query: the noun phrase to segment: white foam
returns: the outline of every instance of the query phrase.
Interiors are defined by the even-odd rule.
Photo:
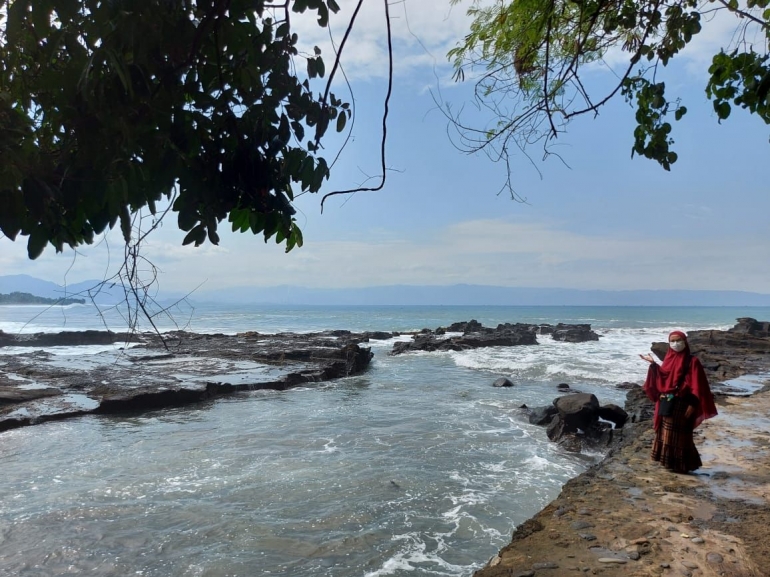
[[[419,575],[433,574],[438,575],[463,575],[468,574],[470,567],[452,564],[444,560],[437,554],[447,547],[441,547],[442,540],[438,539],[439,547],[436,552],[426,552],[427,546],[416,532],[392,536],[392,540],[396,541],[400,540],[405,542],[405,546],[398,552],[385,561],[379,569],[366,573],[364,577],[382,577],[395,574],[400,571],[417,571]]]

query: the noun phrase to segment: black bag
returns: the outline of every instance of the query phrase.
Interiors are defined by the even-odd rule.
[[[674,399],[676,397],[672,394],[666,394],[660,396],[659,400],[658,413],[659,416],[670,416],[673,414],[674,406]]]

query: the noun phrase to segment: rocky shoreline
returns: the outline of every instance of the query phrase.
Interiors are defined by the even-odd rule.
[[[680,475],[668,471],[648,458],[654,434],[649,420],[624,426],[623,438],[604,460],[565,484],[559,496],[536,515],[517,527],[510,542],[473,577],[533,577],[571,575],[644,576],[663,575],[698,577],[756,577],[769,575],[770,546],[767,529],[770,524],[770,430],[767,423],[770,412],[770,390],[766,387],[753,396],[723,398],[719,405],[720,416],[703,424],[696,432],[696,442],[705,466],[694,474]]]
[[[729,331],[694,331],[687,335],[694,353],[701,359],[714,387],[720,415],[696,429],[696,443],[705,466],[693,474],[679,475],[668,471],[649,458],[654,435],[651,421],[653,407],[637,385],[619,385],[629,389],[624,411],[629,417],[626,425],[615,428],[607,444],[611,447],[603,460],[565,484],[559,496],[541,511],[517,527],[510,542],[481,569],[473,577],[535,577],[580,574],[638,576],[672,575],[690,577],[756,577],[770,575],[770,546],[767,529],[770,524],[770,380],[767,373],[770,368],[768,324],[745,318]],[[723,384],[719,381],[753,373],[765,375],[764,386],[752,395]],[[556,399],[549,416],[537,411],[528,411],[546,423],[562,420],[563,429],[565,396]],[[548,436],[569,448],[581,447],[586,436],[583,430],[552,438],[550,423]],[[587,395],[568,395],[581,398],[572,403],[573,416],[596,402]],[[667,343],[653,343],[651,349],[660,359],[665,355]]]
[[[474,575],[480,577],[584,574],[626,575],[745,576],[768,575],[770,500],[770,391],[765,389],[749,397],[744,389],[722,383],[744,375],[770,372],[770,324],[742,318],[730,331],[691,331],[689,338],[693,352],[703,361],[719,403],[720,416],[698,428],[696,440],[705,465],[696,475],[674,475],[649,460],[652,406],[635,383],[617,385],[629,390],[625,407],[602,406],[596,398],[562,385],[552,408],[522,409],[549,429],[549,437],[570,450],[581,450],[587,440],[609,452],[606,458],[566,484],[555,501],[515,529],[511,542]],[[88,331],[37,335],[9,335],[0,332],[0,347],[19,347],[20,353],[0,355],[0,431],[87,414],[145,410],[198,402],[245,390],[280,389],[359,374],[367,370],[373,355],[366,343],[371,339],[392,339],[397,333],[352,333],[348,331],[268,335],[252,332],[235,335],[208,335],[179,332],[159,336]],[[588,325],[535,325],[505,324],[491,329],[470,321],[418,332],[409,341],[395,343],[391,354],[440,350],[461,350],[483,346],[535,346],[539,337],[574,342],[599,339]],[[109,345],[122,342],[122,349],[64,359],[40,348]],[[651,349],[662,359],[667,343],[651,343]],[[493,386],[516,386],[503,376]],[[23,353],[25,346],[39,349]]]
[[[0,357],[0,431],[83,415],[149,410],[194,403],[243,391],[266,389],[279,390],[361,374],[368,368],[373,355],[370,347],[363,346],[371,339],[388,340],[401,334],[381,331],[357,333],[341,330],[299,334],[291,333],[267,334],[248,332],[235,335],[201,334],[179,331],[159,335],[147,333],[121,333],[88,330],[15,335],[0,332],[0,348],[39,349]],[[599,339],[588,325],[544,325],[506,324],[490,329],[472,320],[414,334],[411,341],[395,343],[392,354],[421,350],[456,350],[493,346],[537,345],[537,334],[570,342]],[[81,357],[74,355],[65,360],[45,350],[51,347],[111,346],[124,345],[118,349]]]
[[[265,335],[253,332],[234,335],[188,333],[180,331],[159,336],[150,334],[121,334],[104,331],[74,331],[55,334],[15,335],[0,334],[0,347],[78,347],[123,344],[121,348],[90,355],[62,357],[43,350],[0,356],[0,431],[93,413],[100,414],[148,410],[195,403],[243,391],[265,389],[283,390],[304,384],[321,382],[362,373],[368,367],[373,355],[369,347],[358,345],[369,339],[367,334],[352,335],[347,331],[330,331],[321,333]]]

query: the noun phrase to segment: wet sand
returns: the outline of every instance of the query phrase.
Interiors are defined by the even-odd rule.
[[[719,416],[704,423],[697,429],[695,438],[704,466],[693,474],[681,475],[668,471],[648,458],[654,436],[650,421],[627,426],[624,442],[604,460],[565,485],[560,496],[534,517],[517,528],[510,543],[482,569],[474,577],[517,576],[521,577],[570,575],[643,576],[651,575],[753,577],[770,575],[770,390],[747,397],[722,397],[719,406]]]

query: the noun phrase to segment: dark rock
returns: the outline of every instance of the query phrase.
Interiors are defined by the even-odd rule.
[[[411,342],[399,342],[394,344],[391,355],[396,355],[412,351],[458,351],[485,347],[502,346],[535,345],[537,343],[535,334],[522,325],[522,327],[506,328],[502,330],[491,330],[485,331],[465,330],[462,336],[446,338],[440,338],[432,334],[416,334]],[[470,329],[482,326],[474,321],[470,321],[464,325]],[[448,330],[452,332],[458,332],[451,330],[457,327],[453,324]]]
[[[117,333],[110,331],[85,330],[87,331],[65,331],[57,333],[11,334],[0,331],[0,347],[10,346],[23,347],[27,346],[38,347],[67,346],[101,345],[112,344],[118,342],[132,343],[142,340],[138,333]]]
[[[397,334],[381,331],[368,331],[362,334],[366,339],[385,340],[391,339],[395,336],[399,336]]]
[[[540,562],[532,564],[532,569],[536,571],[546,569],[559,569],[559,564],[552,562]]]
[[[708,563],[713,564],[718,564],[723,563],[724,560],[722,556],[718,553],[717,553],[712,552],[707,554],[706,559]]]
[[[551,420],[546,429],[546,433],[548,437],[551,441],[559,441],[563,437],[564,433],[565,425],[559,414],[558,413],[552,417]]]
[[[570,385],[566,383],[561,383],[557,385],[557,389],[562,390],[568,390],[570,389]]]
[[[531,518],[517,526],[512,535],[512,542],[526,538],[530,535],[543,530],[544,526],[540,521]]]
[[[623,382],[616,385],[616,388],[624,390],[628,390],[633,388],[639,386],[638,384],[630,382]]]
[[[537,325],[521,323],[508,323],[500,324],[495,328],[484,327],[476,320],[451,324],[445,331],[440,327],[434,332],[424,329],[414,336],[411,342],[394,344],[391,355],[396,355],[411,351],[458,351],[476,348],[498,346],[537,345],[537,334],[552,334],[555,339],[571,342],[583,342],[587,340],[598,340],[598,336],[590,330],[590,325],[585,324],[575,325],[559,324],[555,328],[548,325]],[[463,336],[444,337],[445,332],[455,333],[461,332]]]
[[[574,530],[580,530],[590,528],[594,526],[589,522],[580,520],[581,521],[576,521],[571,524],[570,527]]]
[[[579,429],[586,430],[593,422],[597,420],[597,412],[599,408],[599,402],[595,395],[583,393],[577,393],[560,397],[554,400],[554,404],[559,412],[559,415],[565,425],[564,432],[575,432]]]
[[[761,337],[770,337],[770,322],[760,322],[752,318],[746,317],[736,319],[738,323],[727,332],[746,334]]]
[[[510,379],[503,377],[496,379],[493,384],[494,387],[512,387],[515,385],[514,384]]]
[[[81,369],[60,366],[53,357],[44,353],[4,355],[0,384],[0,406],[13,403],[17,411],[0,413],[0,431],[8,429],[91,413],[111,413],[185,405],[240,391],[263,389],[283,390],[298,385],[356,375],[366,370],[373,356],[371,349],[359,346],[355,341],[364,337],[345,331],[299,334],[262,335],[253,332],[236,335],[206,335],[174,331],[161,336],[144,333],[132,335],[140,345],[124,352],[110,351],[93,356],[93,361]],[[66,336],[69,346],[115,341],[115,333],[90,331]],[[5,374],[20,376],[47,388],[25,389],[23,380],[7,378]],[[128,362],[115,364],[117,354],[123,355]],[[23,409],[26,413],[23,419],[14,417]]]
[[[620,407],[614,404],[602,405],[598,410],[598,416],[602,419],[614,423],[617,428],[622,428],[628,419],[628,413]]]
[[[599,341],[599,335],[592,330],[589,324],[583,324],[567,325],[560,322],[554,329],[552,333],[552,339],[559,341],[577,343],[589,341]]]
[[[651,346],[651,351],[662,361],[665,357],[668,351],[669,347],[667,342],[654,342]]]
[[[453,323],[445,330],[448,332],[458,332],[467,333],[478,332],[483,329],[483,325],[474,319],[466,322],[459,322]]]
[[[530,410],[528,417],[529,423],[541,426],[547,425],[551,421],[552,417],[558,413],[558,409],[553,405],[548,405],[550,406],[537,407]]]
[[[635,423],[652,420],[654,413],[654,405],[644,392],[642,387],[638,385],[628,391],[624,407],[627,414],[631,422]]]
[[[53,396],[61,395],[62,391],[55,388],[27,389],[22,389],[12,386],[0,386],[0,405],[7,404],[13,404],[22,403]]]

